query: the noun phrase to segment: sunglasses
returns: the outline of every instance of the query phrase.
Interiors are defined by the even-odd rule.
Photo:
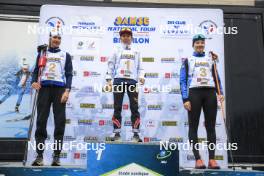
[[[60,40],[62,38],[59,36],[54,36],[51,38],[58,39]]]

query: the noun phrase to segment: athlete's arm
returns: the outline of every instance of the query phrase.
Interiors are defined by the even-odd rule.
[[[71,57],[69,53],[66,53],[66,56],[65,69],[66,85],[66,89],[69,91],[70,91],[72,83],[73,71],[72,61]]]
[[[181,92],[183,103],[187,102],[188,100],[189,102],[188,95],[188,84],[187,86],[188,78],[188,59],[185,59],[182,64],[180,71],[180,86]]]
[[[108,62],[108,66],[106,75],[106,79],[107,81],[111,81],[113,78],[114,71],[115,69],[116,59],[117,55],[116,57],[116,52],[114,52],[112,56],[110,58]]]

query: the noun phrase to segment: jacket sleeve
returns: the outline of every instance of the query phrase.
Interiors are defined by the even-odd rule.
[[[184,102],[189,101],[188,92],[188,59],[185,59],[182,64],[180,71],[180,86],[181,92],[183,103],[186,103]]]
[[[112,80],[114,76],[115,67],[116,61],[116,56],[117,58],[116,53],[115,51],[110,58],[108,62],[108,64],[106,76],[106,80]]]
[[[32,73],[32,77],[31,84],[38,81],[39,68],[38,65],[39,60],[40,56],[40,53],[38,53],[36,60],[35,66]]]
[[[223,95],[223,90],[220,77],[219,78],[219,74],[217,70],[214,69],[216,69],[214,64],[213,63],[212,70],[213,78],[215,83],[216,89],[218,89],[217,87],[216,76],[217,73],[217,76],[220,89],[220,94]],[[218,90],[217,93],[218,95]]]
[[[140,54],[138,51],[138,69],[137,67],[138,75],[139,79],[144,79],[145,75],[144,68],[143,70],[142,63],[142,59]]]
[[[72,82],[73,72],[72,60],[70,54],[68,53],[66,53],[66,57],[65,68],[65,73],[66,83],[66,87],[67,89],[71,89]]]

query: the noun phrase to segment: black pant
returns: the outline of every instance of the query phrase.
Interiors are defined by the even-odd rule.
[[[116,85],[114,81],[114,94],[113,92],[114,98],[114,114],[112,119],[114,128],[114,132],[120,132],[122,122],[122,118],[121,116],[123,99],[125,92],[127,92],[129,99],[131,114],[131,119],[133,132],[139,132],[140,122],[140,115],[138,109],[138,93],[136,89],[136,84],[127,84],[130,82],[122,82],[117,84]]]
[[[206,127],[208,145],[212,144],[216,144],[216,133],[215,129],[217,110],[217,103],[216,92],[214,88],[191,88],[189,91],[189,97],[191,104],[191,111],[188,111],[189,131],[189,138],[190,142],[194,145],[198,143],[198,137],[197,135],[199,122],[201,111],[202,107],[203,109],[205,121],[205,129]],[[193,152],[196,160],[200,159],[199,151],[197,149],[193,148]],[[215,150],[210,150],[208,147],[209,153],[209,159],[214,159],[215,155]]]
[[[54,137],[54,141],[57,146],[56,150],[54,151],[54,155],[58,156],[60,154],[62,145],[63,143],[63,139],[65,128],[66,118],[65,107],[66,103],[61,103],[61,97],[65,90],[65,88],[59,87],[42,87],[39,91],[38,95],[37,104],[37,124],[35,133],[36,145],[41,144],[45,145],[44,144],[47,137],[47,129],[46,131],[47,121],[49,116],[51,104],[52,104],[54,117],[55,124]],[[37,152],[40,156],[41,155],[43,154],[44,150],[40,149],[37,147]]]

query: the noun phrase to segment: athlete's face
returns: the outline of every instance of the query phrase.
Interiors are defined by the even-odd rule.
[[[53,49],[54,48],[58,48],[60,45],[61,41],[61,37],[59,36],[55,36],[51,37],[50,41],[51,39],[50,44]]]
[[[132,36],[129,34],[125,34],[127,33],[123,34],[122,34],[120,38],[121,38],[121,42],[127,45],[130,45],[132,41]]]
[[[199,41],[195,41],[193,47],[195,51],[196,52],[200,53],[204,52],[205,45],[205,41],[203,40],[197,40]]]
[[[27,71],[28,73],[28,68],[22,68],[22,72],[26,73]]]

